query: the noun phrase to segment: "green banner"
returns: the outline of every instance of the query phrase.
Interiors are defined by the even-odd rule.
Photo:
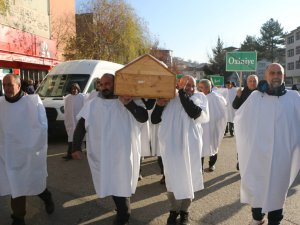
[[[210,78],[211,81],[214,86],[223,86],[224,84],[224,78],[223,76],[211,75]]]
[[[227,52],[226,55],[226,71],[256,71],[257,63],[257,54],[255,51],[251,52],[241,52],[235,51],[237,52]]]

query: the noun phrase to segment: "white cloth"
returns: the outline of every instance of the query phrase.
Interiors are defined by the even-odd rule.
[[[213,91],[213,92],[210,93],[206,95],[207,101],[208,99],[209,113],[209,122],[202,125],[203,129],[203,144],[202,155],[203,157],[207,156],[211,156],[216,154],[218,153],[218,149],[220,145],[224,135],[224,131],[226,127],[227,121],[227,103],[224,97]]]
[[[64,122],[68,137],[68,142],[72,142],[73,140],[73,136],[76,125],[78,121],[76,118],[77,115],[81,109],[85,101],[85,98],[83,94],[80,93],[76,95],[68,94],[64,99],[64,111],[65,109],[64,116]]]
[[[216,92],[222,95],[226,100],[228,105],[227,108],[227,122],[233,122],[236,110],[232,107],[232,104],[236,96],[237,90],[237,88],[233,87],[231,89],[225,88],[220,88],[216,90]]]
[[[118,99],[102,99],[101,97],[92,99],[85,104],[76,119],[84,118],[85,122],[87,141],[87,153],[89,164],[91,171],[94,185],[96,192],[101,198],[112,195],[122,197],[128,197],[135,192],[137,185],[139,173],[140,159],[140,150],[141,146],[140,137],[140,124]]]
[[[178,96],[171,100],[166,106],[163,112],[160,126],[158,130],[159,146],[164,166],[164,170],[167,190],[174,193],[174,195],[177,200],[184,199],[194,199],[194,192],[198,191],[204,188],[203,181],[201,160],[202,152],[202,131],[201,122],[205,122],[209,119],[208,110],[208,105],[206,97],[201,93],[195,93],[191,98],[196,105],[202,108],[201,116],[195,120],[188,116],[183,107]]]
[[[85,102],[89,101],[90,100],[95,97],[97,97],[99,92],[97,90],[93,90],[88,94],[86,94],[85,98]]]
[[[0,181],[0,196],[10,195],[14,198],[21,196],[37,195],[44,191],[46,187],[47,167],[46,159],[47,155],[47,120],[45,110],[41,100],[38,95],[26,95],[16,102],[12,103],[7,102],[4,97],[0,97]]]
[[[283,208],[288,189],[298,173],[300,165],[300,140],[299,136],[300,118],[300,96],[295,92],[289,91],[284,95],[279,97],[275,96],[271,96],[254,91],[238,110],[235,117],[236,140],[241,177],[241,203],[248,203],[255,208],[262,208],[262,212],[267,212]]]
[[[141,131],[141,156],[151,156],[151,152],[150,145],[151,135],[150,124],[149,120],[142,124]],[[149,119],[151,115],[150,111],[149,110],[148,113]]]

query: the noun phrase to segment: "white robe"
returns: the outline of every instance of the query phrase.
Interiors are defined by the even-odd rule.
[[[41,100],[38,95],[26,95],[16,102],[12,103],[7,102],[4,97],[0,97],[0,181],[0,196],[10,195],[14,198],[21,196],[37,195],[44,191],[46,187],[47,169],[46,156],[47,158],[47,119],[44,107]]]
[[[64,116],[64,122],[68,137],[68,142],[72,142],[73,141],[73,137],[74,131],[76,127],[77,122],[78,122],[76,118],[77,115],[81,109],[84,103],[85,99],[83,94],[80,93],[76,95],[68,94],[64,99],[64,111],[65,109]]]
[[[149,120],[142,124],[141,131],[141,156],[151,156],[150,142],[151,138],[150,124]],[[148,113],[149,119],[151,115],[148,110]]]
[[[241,177],[241,203],[248,203],[255,208],[262,208],[262,212],[267,212],[283,208],[289,186],[291,185],[299,171],[300,163],[300,140],[299,136],[300,118],[300,97],[298,93],[289,90],[285,95],[278,97],[260,93],[259,91],[254,91],[238,110],[235,117],[236,140],[238,153]]]
[[[203,129],[203,144],[202,155],[203,157],[207,156],[211,156],[216,154],[218,153],[218,149],[220,145],[224,135],[224,131],[226,127],[227,121],[227,103],[224,97],[213,91],[213,92],[209,93],[206,97],[208,101],[209,111],[209,118],[210,118],[209,122],[202,125]]]
[[[233,122],[236,110],[232,107],[232,104],[236,96],[237,90],[238,89],[234,87],[230,89],[226,88],[220,88],[216,90],[216,92],[222,95],[226,100],[228,105],[227,108],[227,122]]]
[[[86,102],[94,98],[95,97],[97,97],[99,92],[97,90],[93,90],[88,94],[86,94],[85,98],[85,102]]]
[[[141,146],[140,137],[140,125],[133,116],[118,99],[103,99],[99,97],[92,99],[85,104],[76,119],[85,118],[85,123],[87,139],[87,154],[96,193],[102,198],[111,195],[123,197],[128,197],[135,192],[137,185],[139,173],[140,159],[140,150]]]
[[[202,131],[201,122],[207,122],[209,118],[208,111],[208,105],[206,97],[201,93],[195,93],[191,98],[196,105],[202,108],[201,116],[195,120],[188,116],[183,107],[178,96],[171,100],[166,106],[162,115],[162,119],[158,131],[159,145],[164,166],[164,171],[166,179],[166,187],[169,192],[173,192],[176,199],[194,199],[194,192],[198,191],[204,188],[203,181],[201,160],[202,152]]]

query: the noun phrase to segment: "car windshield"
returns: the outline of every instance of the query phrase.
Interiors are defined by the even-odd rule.
[[[71,85],[74,83],[78,83],[82,92],[86,85],[90,76],[89,74],[65,74],[63,75],[48,75],[42,82],[36,92],[40,97],[62,97],[69,94],[70,92]]]

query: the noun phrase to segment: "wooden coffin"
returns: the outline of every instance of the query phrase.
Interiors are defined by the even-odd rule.
[[[149,98],[167,98],[169,99],[175,97],[176,75],[172,72],[164,65],[158,60],[149,54],[145,54],[129,63],[122,68],[116,72],[114,86],[114,91],[115,95],[124,96],[129,96]]]

